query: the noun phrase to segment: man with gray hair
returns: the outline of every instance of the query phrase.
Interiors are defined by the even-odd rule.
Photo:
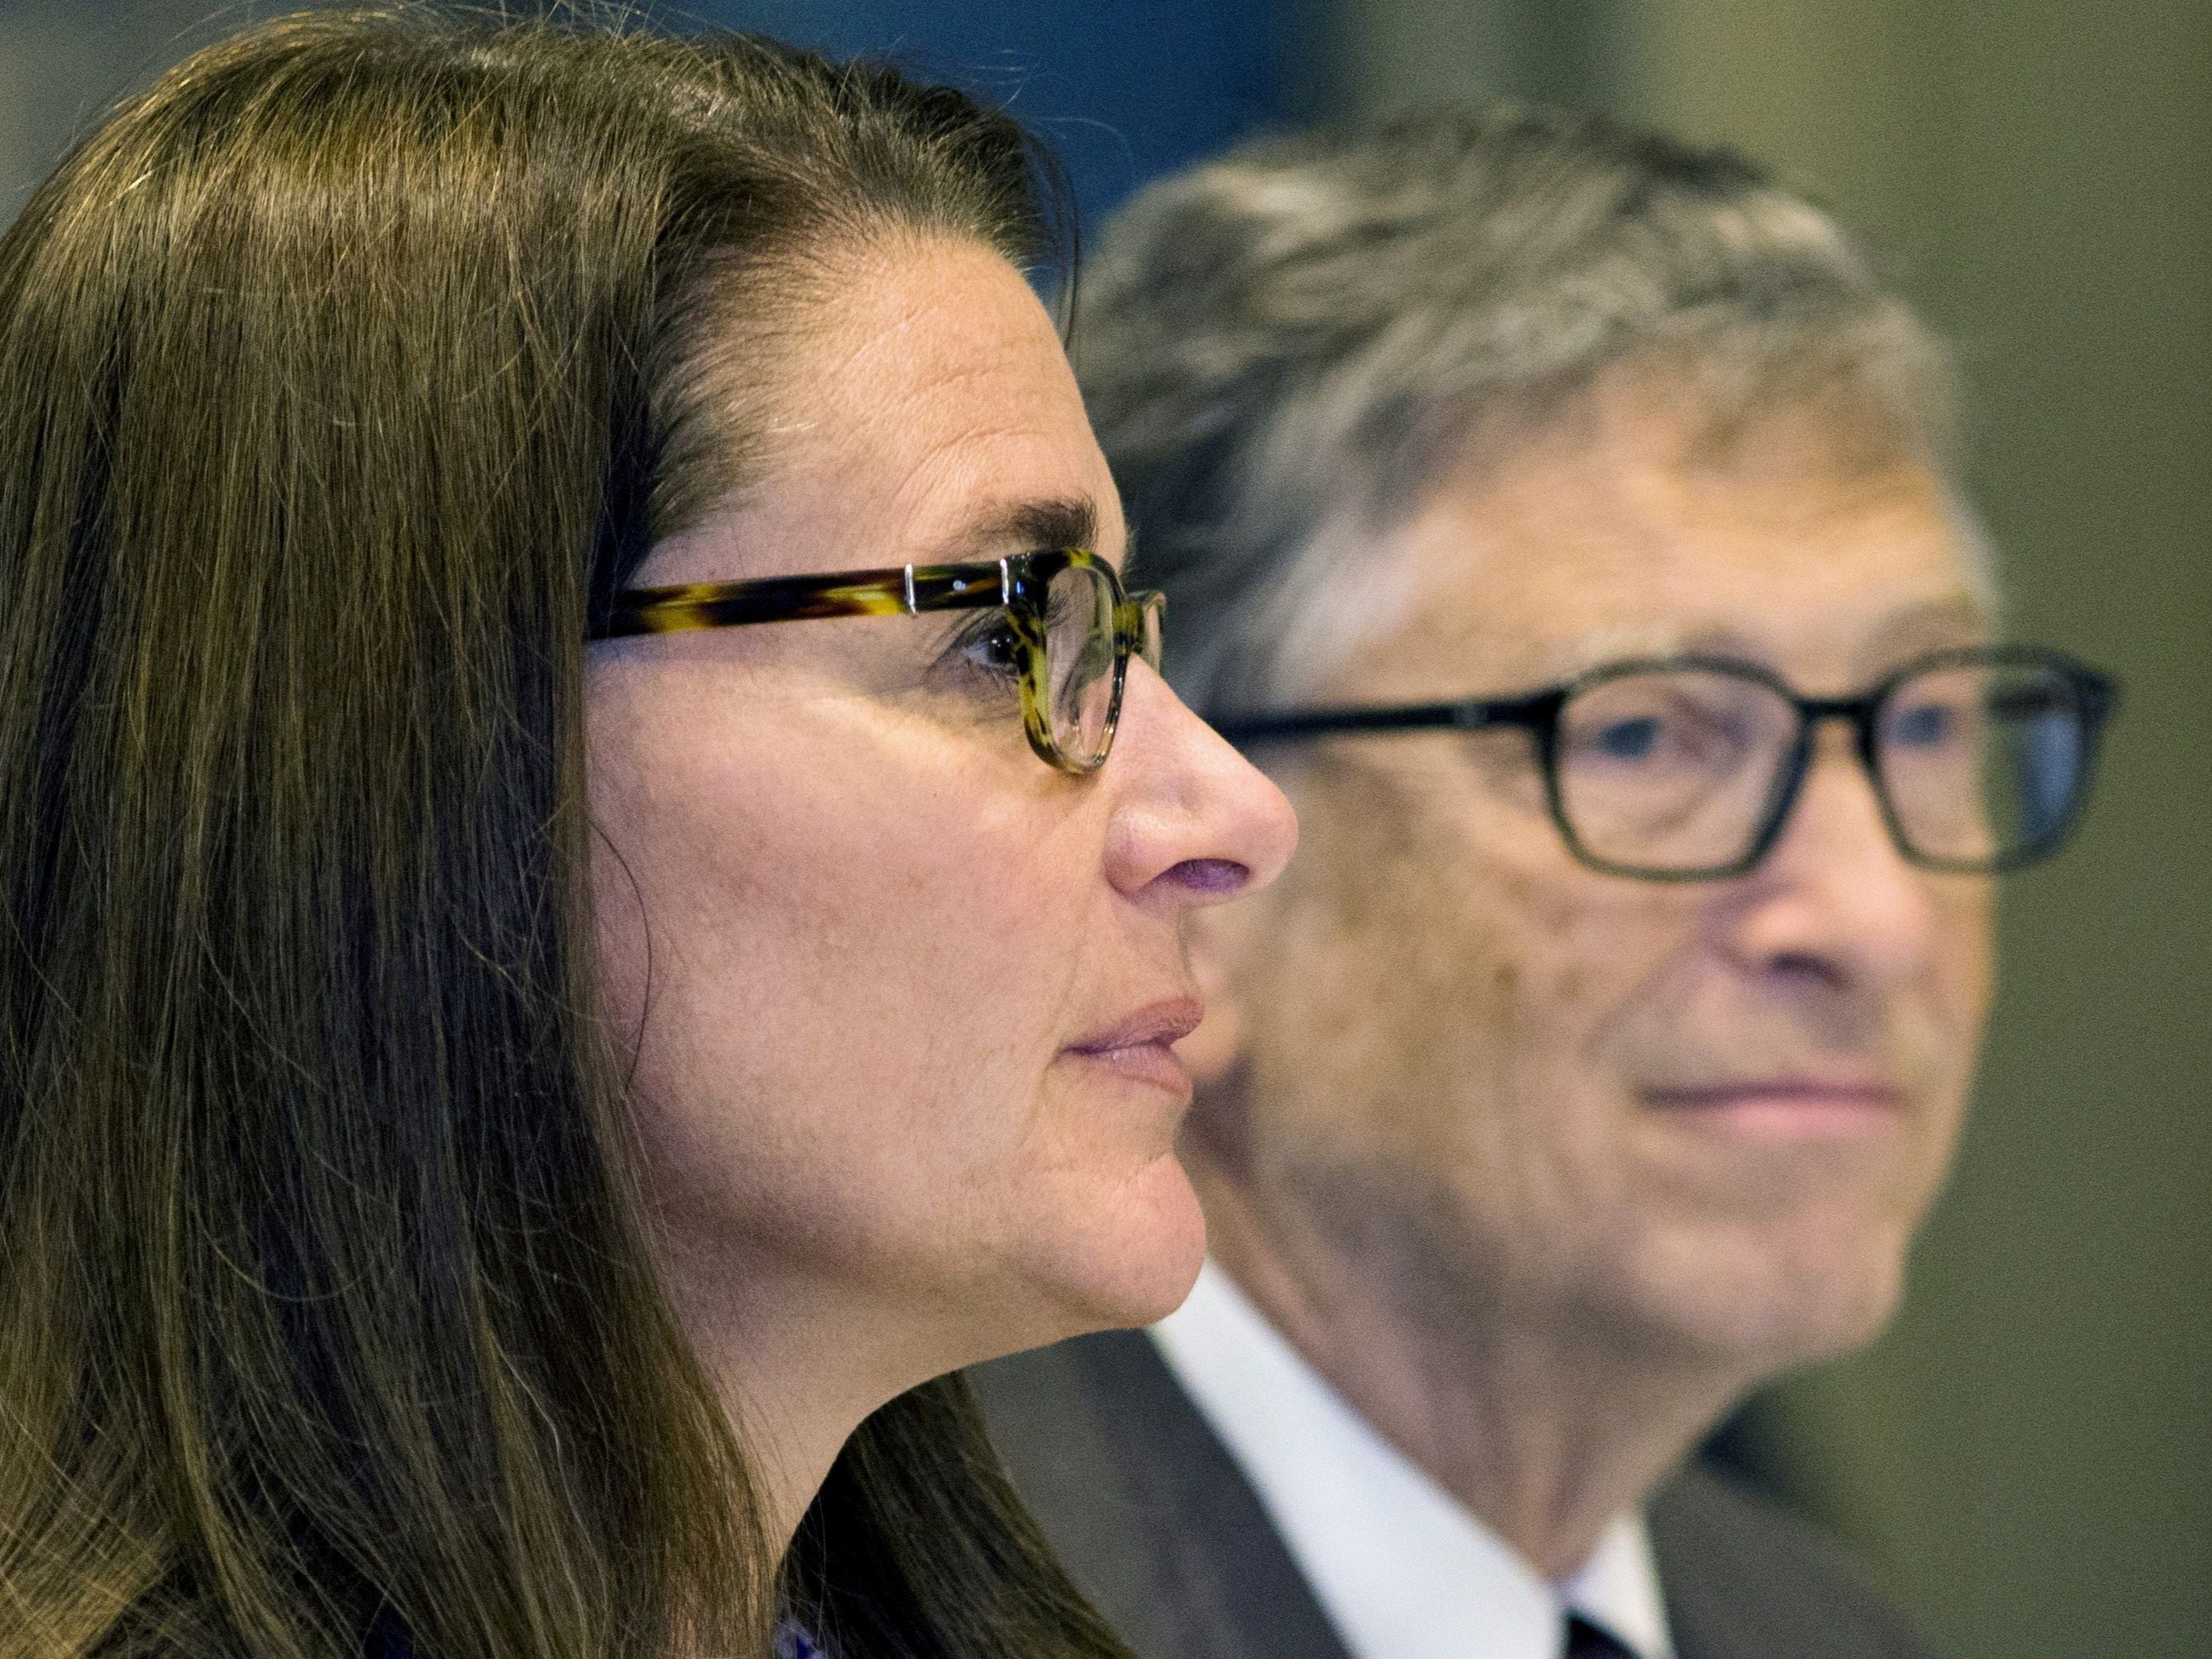
[[[2058,653],[1999,643],[1989,562],[1953,478],[1945,354],[1829,221],[1742,161],[1594,121],[1498,112],[1251,148],[1152,187],[1114,223],[1085,278],[1077,362],[1152,580],[1170,592],[1170,672],[1293,796],[1304,827],[1301,858],[1271,893],[1212,915],[1192,945],[1214,1012],[1180,1050],[1197,1084],[1184,1152],[1208,1216],[1212,1257],[1187,1307],[1151,1334],[1109,1334],[989,1367],[978,1378],[1016,1480],[1079,1574],[1147,1659],[1759,1658],[1921,1652],[1814,1533],[1691,1466],[1692,1449],[1756,1383],[1869,1340],[1897,1305],[1906,1249],[1950,1162],[1990,995],[1992,878],[2056,850],[2086,795],[2108,683]]]

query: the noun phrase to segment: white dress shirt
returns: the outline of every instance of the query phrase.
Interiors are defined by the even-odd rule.
[[[1559,1584],[1550,1583],[1478,1518],[1379,1435],[1273,1328],[1226,1275],[1209,1261],[1186,1304],[1150,1333],[1169,1366],[1253,1484],[1285,1544],[1354,1659],[1561,1659],[1565,1613],[1570,1610],[1605,1629],[1641,1659],[1674,1659],[1649,1533],[1640,1513],[1624,1514],[1609,1525],[1583,1569]]]

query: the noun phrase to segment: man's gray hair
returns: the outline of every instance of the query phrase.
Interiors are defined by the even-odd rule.
[[[1073,348],[1092,420],[1126,498],[1146,581],[1169,590],[1171,667],[1183,695],[1202,709],[1251,706],[1296,693],[1311,660],[1290,645],[1316,627],[1315,614],[1372,588],[1358,552],[1471,444],[1503,452],[1613,365],[1651,360],[1692,376],[1698,416],[1728,429],[1778,397],[1839,394],[1881,434],[1948,476],[1953,397],[1948,356],[1832,222],[1730,149],[1696,149],[1600,118],[1507,111],[1437,112],[1382,126],[1259,143],[1152,185],[1116,216],[1084,275]]]

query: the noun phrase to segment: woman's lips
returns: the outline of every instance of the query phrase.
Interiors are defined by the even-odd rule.
[[[1190,1074],[1171,1046],[1196,1029],[1204,1014],[1203,1002],[1192,996],[1174,996],[1150,1004],[1068,1046],[1065,1052],[1088,1064],[1102,1066],[1128,1080],[1152,1086],[1186,1100],[1194,1086]]]
[[[1648,1104],[1703,1127],[1765,1138],[1837,1138],[1887,1132],[1903,1121],[1903,1091],[1890,1085],[1784,1077],[1711,1085],[1650,1089],[1643,1096]]]
[[[1194,1087],[1191,1076],[1168,1043],[1147,1042],[1103,1049],[1071,1048],[1068,1053],[1085,1063],[1107,1068],[1127,1080],[1150,1085],[1182,1099],[1188,1099]]]

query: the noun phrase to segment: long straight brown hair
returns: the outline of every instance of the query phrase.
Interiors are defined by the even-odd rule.
[[[761,1653],[780,1607],[796,1607],[848,1656],[1119,1654],[1035,1540],[952,1382],[902,1397],[854,1437],[780,1570],[762,1538],[747,1462],[659,1287],[626,1132],[621,1043],[595,1020],[580,710],[586,619],[654,541],[746,478],[746,329],[834,298],[839,251],[883,230],[971,236],[1024,262],[1044,246],[1034,156],[1014,125],[957,94],[728,34],[682,41],[587,26],[473,21],[408,9],[306,15],[252,28],[185,62],[80,144],[0,241],[0,1654],[541,1659]]]

